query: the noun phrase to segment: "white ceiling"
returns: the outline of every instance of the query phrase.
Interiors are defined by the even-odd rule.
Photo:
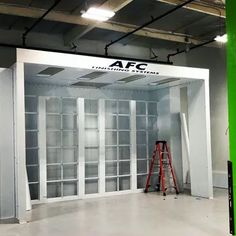
[[[139,79],[128,83],[123,84],[119,84],[117,81],[132,75],[132,74],[123,73],[119,72],[108,72],[100,77],[95,79],[89,80],[83,80],[77,79],[80,77],[95,71],[93,70],[86,69],[68,68],[64,68],[64,70],[54,75],[49,77],[45,77],[37,76],[38,73],[52,66],[48,65],[30,64],[25,64],[25,81],[27,82],[39,84],[47,84],[65,86],[72,86],[73,84],[81,81],[91,83],[107,83],[107,86],[101,88],[124,89],[147,90],[156,90],[157,88],[178,85],[191,81],[188,79],[182,79],[178,81],[172,82],[167,84],[151,86],[150,83],[151,83],[167,79],[170,77],[154,75],[149,75],[144,78]]]

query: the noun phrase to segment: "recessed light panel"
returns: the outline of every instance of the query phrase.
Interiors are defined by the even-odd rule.
[[[145,78],[147,76],[141,75],[134,75],[121,79],[117,81],[116,82],[116,83],[120,83],[120,84],[124,83],[128,83],[141,79]]]
[[[104,75],[105,74],[107,74],[107,72],[103,72],[98,71],[94,72],[93,72],[82,76],[76,79],[81,80],[90,80],[98,78]]]
[[[219,35],[215,37],[215,41],[222,43],[227,43],[227,34],[223,34],[225,35]]]
[[[104,87],[109,85],[111,84],[105,83],[100,83],[86,82],[80,81],[82,82],[78,82],[71,85],[77,87],[82,87],[95,88],[99,88]]]
[[[45,77],[49,77],[54,75],[64,70],[64,68],[54,67],[48,67],[48,68],[38,73],[37,76]]]
[[[176,81],[180,80],[180,78],[170,78],[162,80],[161,80],[154,82],[153,82],[148,85],[152,86],[161,85]]]
[[[105,9],[92,7],[87,10],[88,11],[83,12],[82,17],[84,18],[100,21],[106,21],[115,15],[115,13],[114,12],[107,9]]]

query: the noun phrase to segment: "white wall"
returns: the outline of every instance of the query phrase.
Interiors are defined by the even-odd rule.
[[[210,102],[211,124],[212,155],[213,165],[213,180],[214,186],[223,187],[227,187],[227,161],[229,156],[228,143],[228,136],[227,132],[228,124],[227,96],[226,75],[226,53],[224,47],[218,49],[216,48],[211,48],[201,47],[203,48],[196,49],[186,54],[186,65],[195,67],[208,68],[210,69]],[[178,57],[175,59],[178,60]]]
[[[14,168],[14,159],[13,128],[13,80],[12,71],[8,69],[0,69],[0,122],[0,184],[0,219],[10,219],[15,217],[15,191]]]
[[[209,198],[213,198],[212,177],[212,157],[211,153],[210,120],[209,97],[209,80],[203,81],[198,80],[193,82],[188,85],[188,91],[189,131],[189,146],[190,154],[189,156],[190,164],[191,192],[193,196],[199,196]]]
[[[182,157],[181,142],[180,115],[179,117],[180,109],[180,87],[171,87],[173,88],[160,89],[155,92],[158,99],[158,127],[159,131],[158,135],[160,140],[167,140],[171,150],[173,162],[174,167],[179,189],[182,191],[184,186],[183,185]]]
[[[147,101],[151,99],[154,100],[147,91],[140,90],[125,90],[113,89],[115,90],[109,89],[98,89],[80,88],[60,86],[55,85],[37,84],[26,83],[25,86],[25,91],[26,95],[50,96],[69,97],[80,97],[90,99],[117,99],[138,100],[145,100]]]
[[[139,90],[141,91],[136,90],[100,89],[85,89],[69,87],[61,86],[49,85],[26,83],[25,87],[26,91],[26,95],[50,96],[77,97],[89,98],[98,99],[120,99],[137,100],[158,101],[158,139],[167,140],[171,147],[171,151],[173,155],[173,161],[180,190],[183,190],[182,163],[181,148],[181,138],[179,114],[180,110],[180,95],[179,97],[180,89],[177,87],[157,90],[148,92],[148,91]]]

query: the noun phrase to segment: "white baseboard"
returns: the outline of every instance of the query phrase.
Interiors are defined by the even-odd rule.
[[[226,188],[227,190],[228,186],[228,181],[227,172],[225,171],[213,171],[213,186],[215,187],[222,188]]]

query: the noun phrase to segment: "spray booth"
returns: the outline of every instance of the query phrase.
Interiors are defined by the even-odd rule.
[[[1,136],[1,145],[12,143],[14,150],[10,149],[9,156],[15,155],[15,160],[10,171],[11,164],[5,162],[1,166],[13,184],[12,191],[16,193],[16,199],[12,199],[9,195],[5,201],[16,200],[15,210],[15,217],[22,221],[25,216],[25,210],[30,207],[30,203],[43,203],[55,201],[68,200],[128,193],[142,192],[144,187],[154,146],[156,140],[166,140],[170,147],[178,183],[180,190],[184,188],[188,178],[192,195],[207,198],[213,198],[210,129],[209,94],[209,71],[205,69],[182,67],[130,60],[97,57],[22,49],[17,49],[17,61],[11,70],[2,70],[0,76],[0,85],[2,107],[6,108],[2,117],[5,122],[0,123],[2,134],[12,129],[12,137]],[[8,100],[8,106],[4,105],[4,100]],[[157,177],[158,171],[153,170]]]

